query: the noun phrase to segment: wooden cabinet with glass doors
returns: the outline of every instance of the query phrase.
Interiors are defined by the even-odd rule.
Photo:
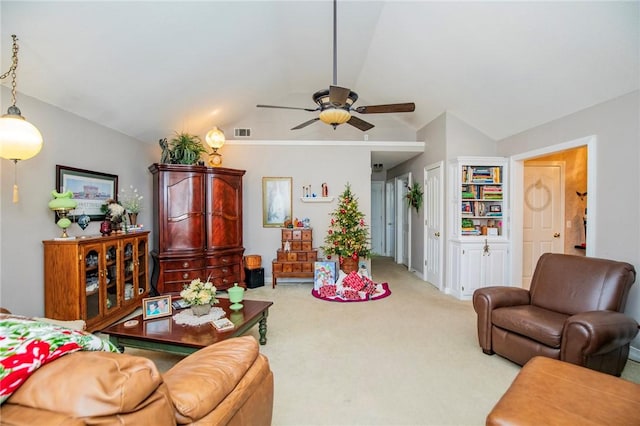
[[[45,261],[45,317],[62,320],[84,319],[88,331],[98,330],[122,318],[141,306],[141,299],[147,296],[149,288],[148,241],[148,232],[141,232],[100,237],[81,238],[73,240],[43,240]]]

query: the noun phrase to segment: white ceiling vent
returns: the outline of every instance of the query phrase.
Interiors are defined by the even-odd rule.
[[[234,128],[234,137],[250,137],[251,135],[251,129],[249,128]]]

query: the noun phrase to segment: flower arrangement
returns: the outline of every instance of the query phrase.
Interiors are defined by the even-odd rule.
[[[121,189],[121,194],[120,198],[122,206],[130,213],[139,213],[142,209],[142,202],[143,196],[139,194],[137,189],[130,185],[128,189],[126,188]]]
[[[105,219],[115,223],[120,223],[125,212],[125,208],[113,199],[109,199],[105,204],[101,206],[101,210],[105,215]]]
[[[198,305],[214,304],[219,303],[215,296],[217,289],[210,281],[203,282],[198,278],[193,280],[187,285],[183,289],[180,294],[184,301],[190,305]]]

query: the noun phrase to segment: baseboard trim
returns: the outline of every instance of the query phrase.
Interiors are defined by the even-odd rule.
[[[636,362],[640,362],[640,349],[639,349],[632,346],[630,348],[629,355],[629,359],[630,359]]]

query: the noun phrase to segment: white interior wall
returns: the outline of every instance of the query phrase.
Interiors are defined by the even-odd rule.
[[[309,218],[313,229],[313,247],[323,246],[330,219],[329,213],[335,210],[338,204],[338,197],[344,190],[346,182],[350,183],[352,191],[358,199],[359,210],[365,214],[365,219],[369,224],[371,199],[370,188],[370,148],[349,144],[326,141],[323,145],[303,145],[290,141],[260,141],[237,143],[229,140],[222,150],[224,167],[241,168],[246,170],[243,183],[244,237],[245,253],[261,255],[265,274],[266,285],[271,285],[271,262],[276,256],[276,251],[281,245],[281,233],[279,228],[262,228],[262,177],[293,177],[293,218]],[[322,183],[327,183],[329,196],[335,199],[329,203],[305,203],[300,200],[303,185],[311,185],[312,192],[320,194]]]

